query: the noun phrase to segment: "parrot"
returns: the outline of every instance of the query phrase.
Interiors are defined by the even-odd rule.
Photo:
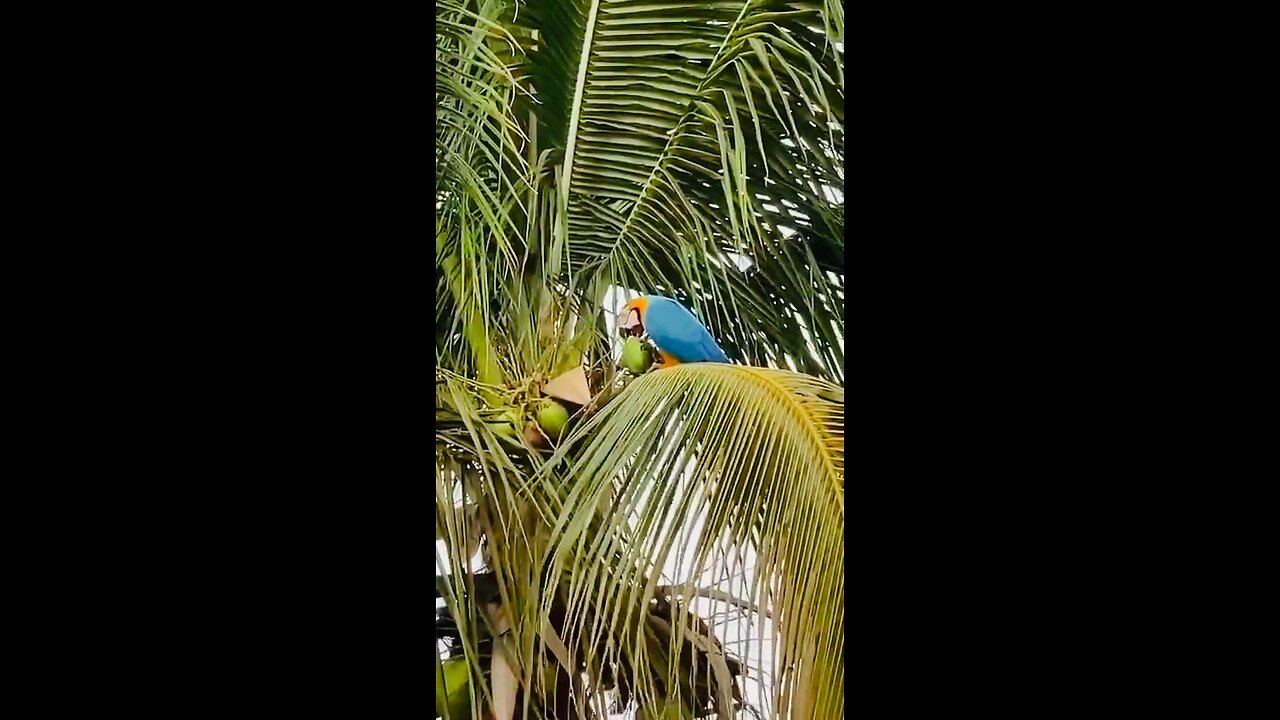
[[[729,358],[712,337],[706,326],[686,308],[673,299],[655,295],[646,295],[628,302],[618,316],[619,333],[622,337],[647,335],[658,348],[661,368],[683,363],[709,362],[730,363]]]

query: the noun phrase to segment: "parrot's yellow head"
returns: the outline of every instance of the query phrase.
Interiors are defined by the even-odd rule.
[[[629,301],[618,315],[617,322],[619,334],[624,337],[633,336],[640,337],[644,332],[642,320],[643,314],[647,307],[649,300],[645,297],[640,297]]]

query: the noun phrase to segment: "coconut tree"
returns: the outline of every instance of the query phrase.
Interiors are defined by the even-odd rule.
[[[435,419],[437,636],[448,647],[435,658],[439,714],[455,717],[603,718],[621,709],[649,718],[762,716],[799,719],[844,717],[843,522],[843,10],[837,3],[770,0],[444,0],[436,3],[435,122],[436,333]],[[624,369],[611,323],[619,294],[650,293],[676,298],[703,320],[734,363]],[[767,647],[725,639],[727,612],[750,621]]]

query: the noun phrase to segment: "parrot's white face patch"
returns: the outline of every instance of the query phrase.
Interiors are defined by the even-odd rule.
[[[640,319],[639,310],[633,309],[626,312],[625,317],[620,318],[619,329],[620,334],[624,337],[633,336],[639,337],[644,333],[644,329]]]

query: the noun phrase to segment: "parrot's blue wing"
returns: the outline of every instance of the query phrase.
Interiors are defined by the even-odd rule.
[[[688,310],[677,302],[668,298],[651,295],[642,320],[645,329],[659,349],[673,356],[682,363],[705,362],[717,362],[728,363],[729,359],[713,338],[706,327]]]

